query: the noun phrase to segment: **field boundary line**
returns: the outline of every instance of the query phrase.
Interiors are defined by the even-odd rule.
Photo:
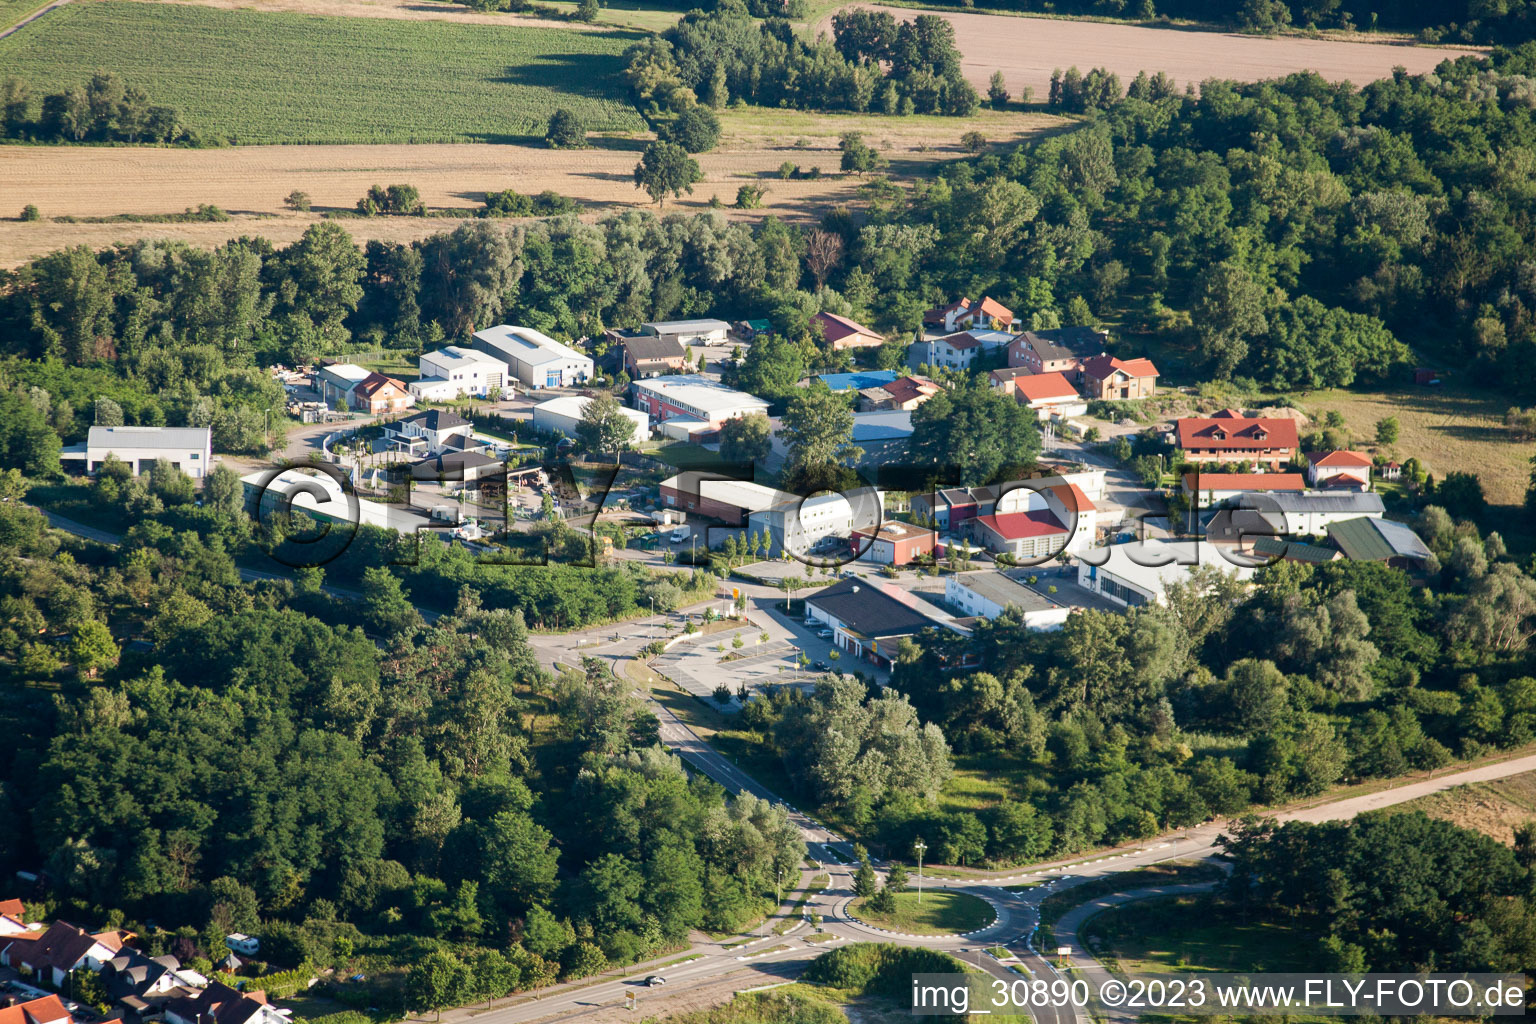
[[[71,0],[53,0],[53,1],[27,15],[19,21],[0,31],[0,40],[7,37],[51,11],[68,4]]]

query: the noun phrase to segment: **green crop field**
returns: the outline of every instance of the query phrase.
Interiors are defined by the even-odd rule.
[[[518,141],[542,136],[549,114],[560,105],[572,109],[595,131],[643,131],[644,123],[623,97],[622,52],[640,36],[629,32],[295,15],[109,0],[61,7],[0,42],[0,69],[28,80],[34,95],[84,83],[95,70],[112,71],[148,93],[152,102],[176,107],[189,128],[241,144],[288,143]]]

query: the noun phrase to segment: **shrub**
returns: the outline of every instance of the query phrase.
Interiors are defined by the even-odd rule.
[[[384,215],[423,215],[425,211],[417,189],[413,186],[406,184],[395,184],[385,187],[375,185],[370,187],[368,194],[359,200],[356,207],[358,213],[365,216]]]
[[[586,148],[586,134],[585,127],[579,118],[568,109],[559,108],[551,115],[545,137],[545,142],[552,148]]]
[[[33,204],[27,204],[22,211],[19,219],[24,222],[32,222],[41,220],[41,216],[37,206]]]
[[[284,204],[291,210],[300,212],[309,211],[311,207],[311,197],[303,191],[295,190],[284,199]]]
[[[851,991],[861,995],[901,996],[909,989],[911,975],[917,973],[958,973],[962,968],[958,961],[946,954],[926,949],[902,947],[887,943],[860,943],[834,949],[813,961],[803,975],[805,981]]]
[[[760,207],[767,190],[759,186],[744,184],[738,190],[734,206],[738,209],[755,209]]]
[[[782,179],[787,180],[796,176],[798,172],[798,166],[790,161],[786,161],[780,164],[778,171],[778,176]]]
[[[717,146],[720,133],[720,123],[712,110],[704,106],[695,106],[676,117],[658,133],[664,140],[675,143],[691,154],[706,152]]]

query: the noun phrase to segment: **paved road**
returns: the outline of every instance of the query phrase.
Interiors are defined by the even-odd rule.
[[[993,925],[967,936],[933,937],[901,936],[871,928],[851,918],[852,880],[848,843],[811,817],[785,803],[812,856],[820,859],[831,884],[808,900],[808,908],[824,917],[826,930],[844,940],[888,941],[964,954],[999,944],[1016,953],[1032,971],[1047,978],[1056,970],[1031,947],[1040,902],[1050,894],[1101,876],[1175,859],[1203,859],[1213,856],[1225,822],[1214,822],[1083,861],[1043,863],[1001,876],[942,879],[937,886],[967,892],[987,901],[998,914]],[[739,988],[750,988],[777,977],[792,976],[826,947],[806,943],[809,927],[801,922],[781,937],[734,949],[715,942],[697,942],[686,955],[700,958],[665,970],[669,988],[733,976],[740,978]],[[1464,784],[1487,781],[1536,770],[1535,754],[1366,793],[1321,801],[1275,814],[1280,821],[1338,821]],[[614,664],[662,634],[660,618],[554,636],[540,635],[530,638],[543,664],[577,664],[579,654],[590,654]],[[475,1011],[477,1024],[515,1024],[549,1017],[575,1017],[618,1002],[634,982],[617,981],[554,988],[497,1009]],[[639,691],[659,719],[661,742],[733,793],[748,792],[780,804],[785,802],[711,748],[668,709]],[[117,536],[48,513],[54,526],[106,543],[117,543]],[[986,956],[965,956],[996,977],[1017,977]],[[1083,1024],[1067,1015],[1044,1014],[1039,1024]],[[1043,883],[1017,894],[1001,887],[1022,882]],[[1076,965],[1090,970],[1098,966],[1080,953]],[[272,575],[251,570],[241,570],[246,579]],[[742,960],[755,948],[766,950],[761,956]],[[803,886],[815,872],[805,872],[800,880]]]

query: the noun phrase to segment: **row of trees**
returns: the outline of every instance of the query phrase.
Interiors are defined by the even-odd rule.
[[[693,10],[659,37],[646,39],[629,50],[626,75],[633,97],[643,113],[652,118],[687,112],[700,103],[718,109],[735,97],[762,105],[816,109],[969,115],[980,105],[977,93],[961,75],[952,26],[940,16],[924,15],[898,28],[892,15],[863,12],[837,16],[835,43],[824,38],[809,43],[783,18],[755,19],[739,0],[724,0],[711,10]]]
[[[0,122],[4,138],[56,142],[111,142],[148,143],[197,142],[196,136],[183,126],[175,108],[152,104],[146,92],[123,82],[117,75],[106,72],[94,74],[85,86],[70,86],[60,92],[42,95],[38,112],[34,115],[32,90],[25,80],[12,76],[0,83]]]

